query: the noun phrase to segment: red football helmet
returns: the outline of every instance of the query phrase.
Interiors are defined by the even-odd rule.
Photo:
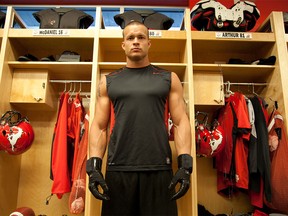
[[[196,150],[198,155],[206,157],[213,157],[223,150],[225,143],[223,137],[224,130],[223,129],[219,124],[220,123],[216,120],[214,121],[210,130],[207,125],[208,115],[207,113],[197,112],[196,115],[196,146],[197,146]],[[200,122],[198,118],[199,113],[200,114],[204,115],[204,119]]]
[[[28,150],[31,146],[34,139],[34,134],[33,129],[27,117],[21,117],[21,116],[20,112],[16,111],[8,111],[4,114],[3,114],[0,120],[0,146],[1,150],[3,150],[12,155],[17,155],[22,153]]]

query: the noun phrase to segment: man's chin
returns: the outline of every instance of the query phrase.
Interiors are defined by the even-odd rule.
[[[140,55],[135,55],[127,57],[132,61],[141,61],[144,57]]]

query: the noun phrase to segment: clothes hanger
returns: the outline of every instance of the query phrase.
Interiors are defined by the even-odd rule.
[[[252,83],[252,94],[258,97],[260,97],[255,91],[254,87],[254,83]]]
[[[232,92],[230,88],[231,86],[231,85],[230,81],[227,81],[226,83],[225,94],[226,99],[227,98],[234,94],[234,92]]]

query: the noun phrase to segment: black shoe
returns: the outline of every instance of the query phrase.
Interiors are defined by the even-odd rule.
[[[18,57],[18,61],[38,61],[38,58],[30,54],[26,54],[22,56],[20,56]]]
[[[56,61],[54,57],[52,56],[54,55],[49,55],[51,56],[44,57],[39,60],[41,61]]]
[[[276,59],[276,57],[275,56],[271,56],[265,59],[259,59],[259,61],[258,65],[275,65]]]

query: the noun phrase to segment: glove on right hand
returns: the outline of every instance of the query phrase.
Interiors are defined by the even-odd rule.
[[[86,171],[89,176],[89,189],[95,198],[102,200],[108,200],[110,199],[108,195],[107,194],[109,189],[103,177],[103,175],[101,172],[102,163],[102,159],[98,157],[91,157],[91,158],[87,160],[86,167]],[[99,190],[98,186],[101,186],[103,190],[103,193],[100,193]]]

